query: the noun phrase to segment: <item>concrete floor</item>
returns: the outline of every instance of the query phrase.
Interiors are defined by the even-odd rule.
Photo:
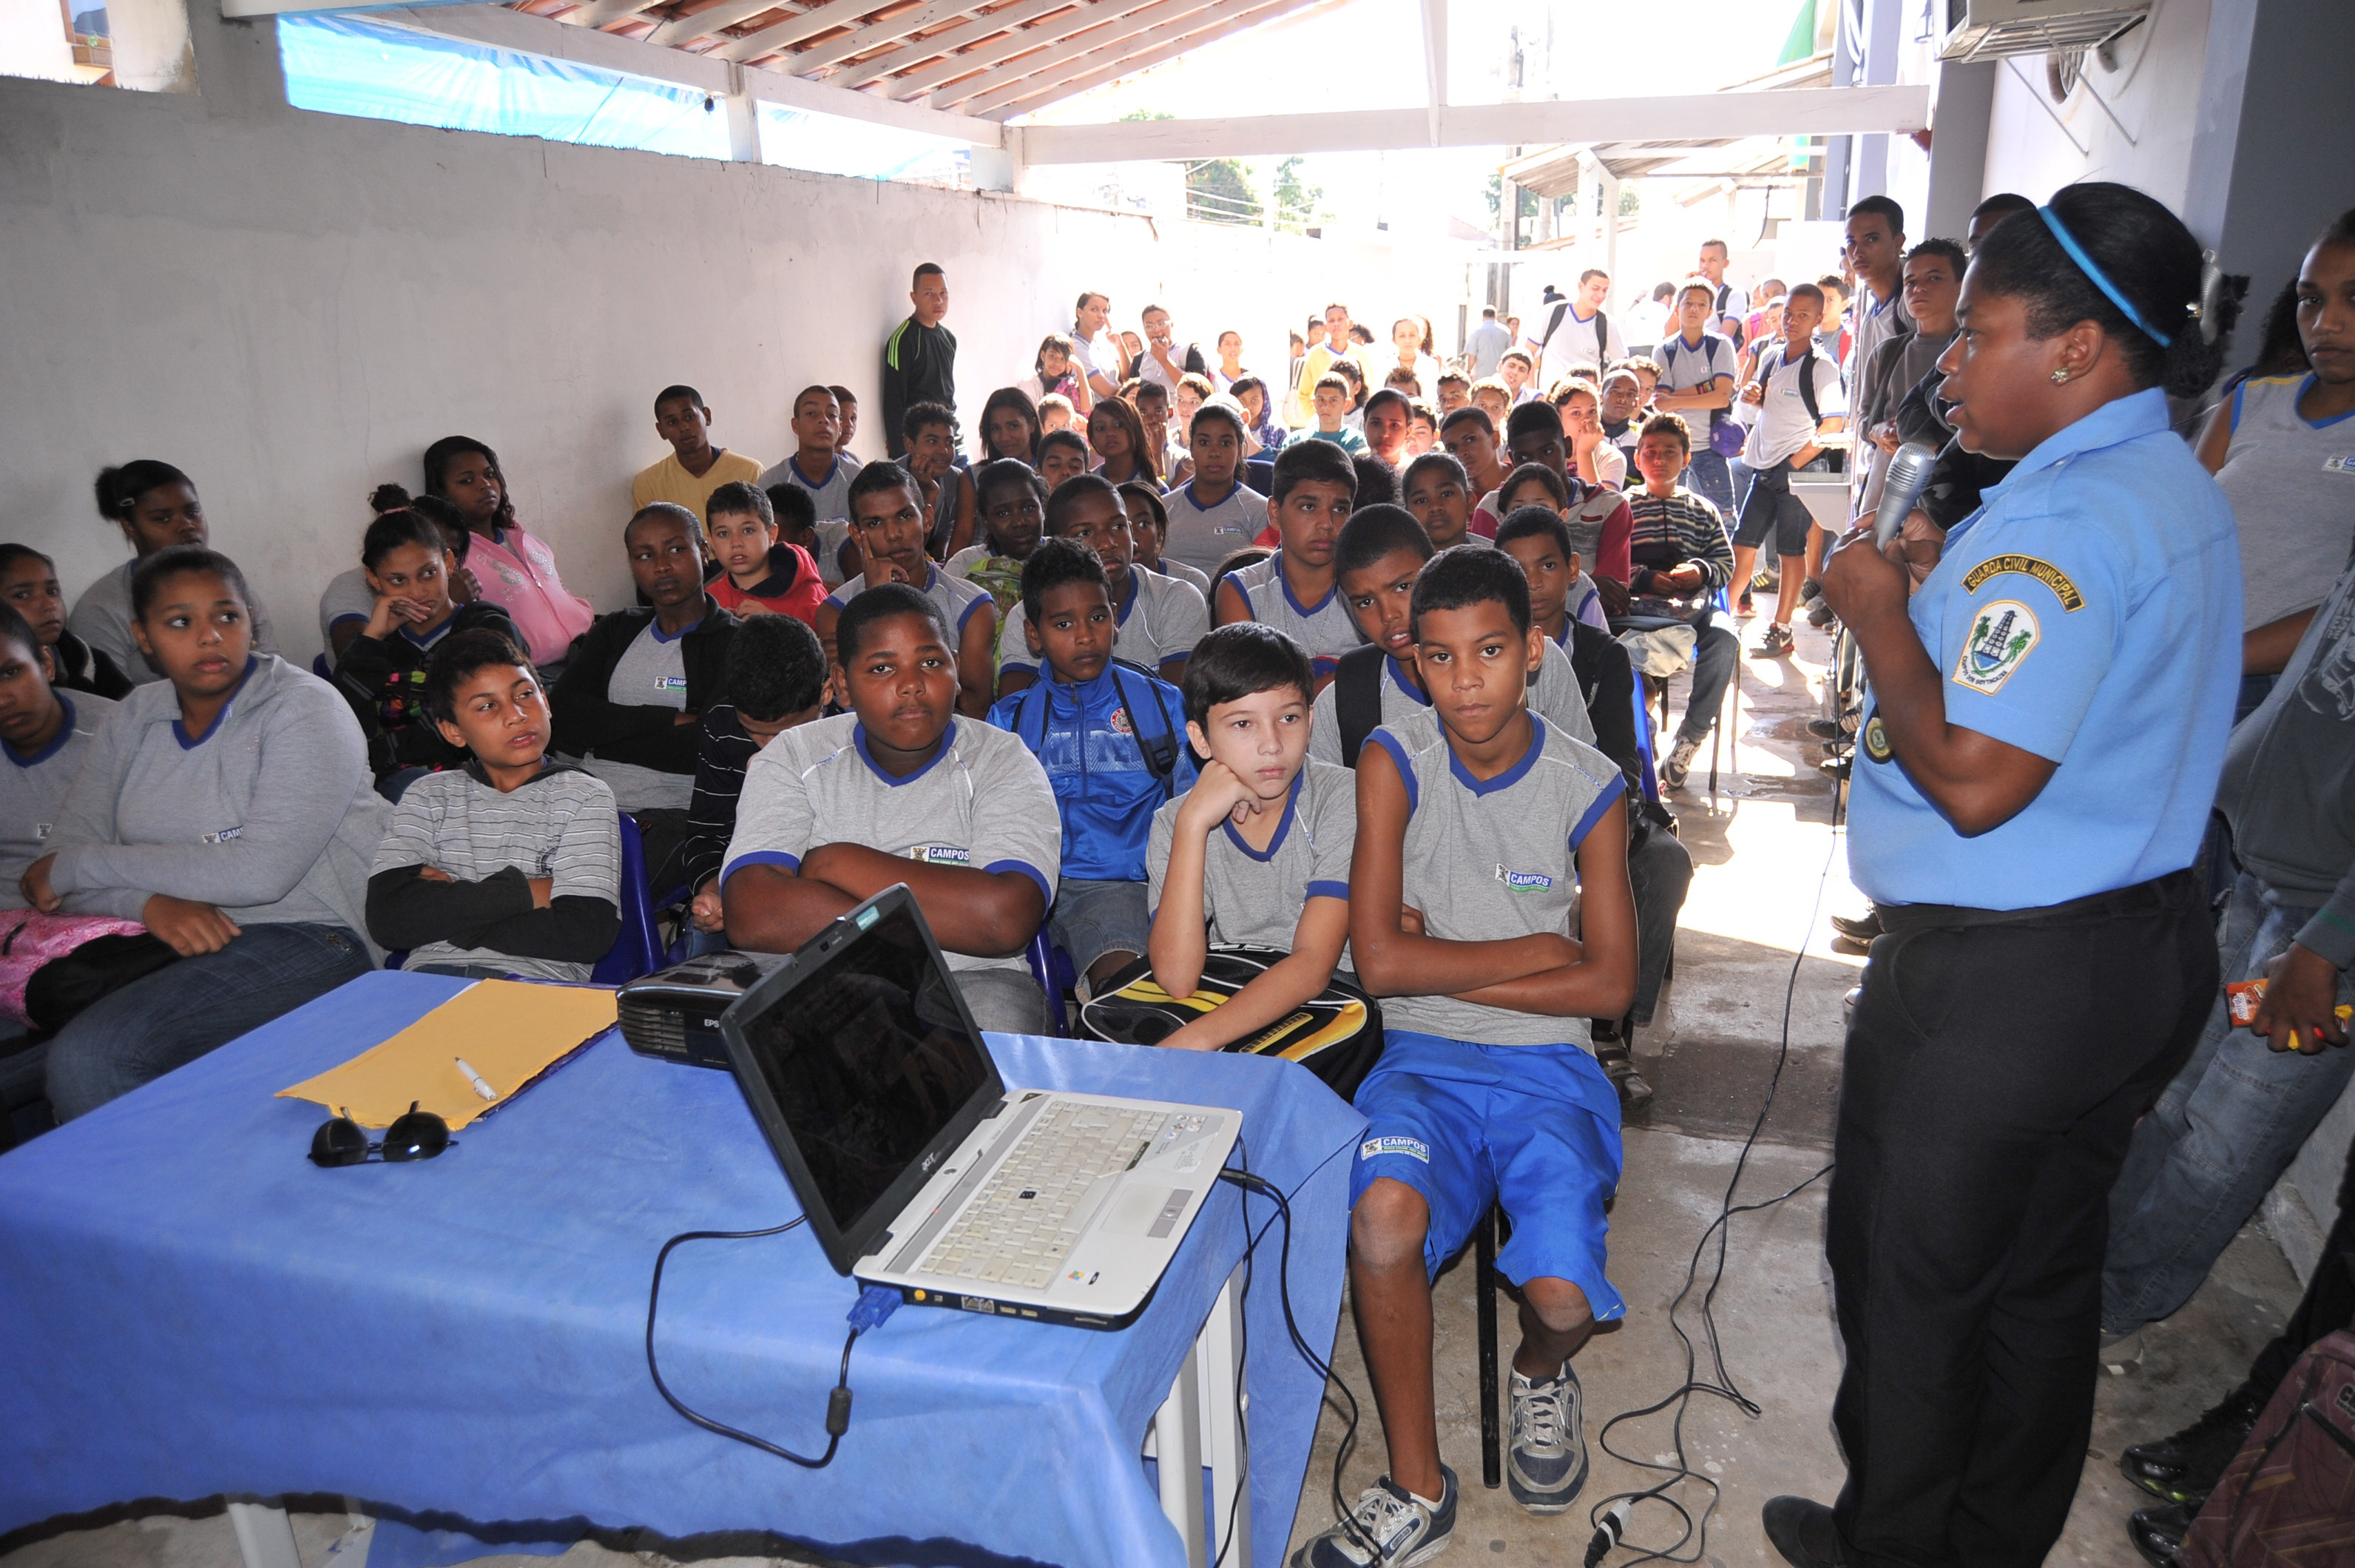
[[[1837,1097],[1843,993],[1857,982],[1861,957],[1832,951],[1825,916],[1865,907],[1846,880],[1817,745],[1804,734],[1826,641],[1802,627],[1797,660],[1742,659],[1734,749],[1711,794],[1703,764],[1672,802],[1698,869],[1679,934],[1676,973],[1658,1017],[1637,1038],[1638,1064],[1658,1091],[1648,1124],[1627,1132],[1625,1172],[1613,1216],[1612,1275],[1629,1303],[1628,1318],[1579,1356],[1590,1445],[1612,1413],[1661,1400],[1685,1378],[1685,1355],[1668,1317],[1699,1241],[1716,1215],[1780,1051],[1790,986],[1789,1051],[1773,1109],[1741,1183],[1740,1202],[1773,1196],[1808,1178],[1827,1163]],[[1688,1460],[1722,1488],[1702,1560],[1714,1568],[1780,1563],[1758,1528],[1759,1505],[1784,1491],[1830,1499],[1843,1474],[1828,1415],[1840,1365],[1821,1249],[1824,1185],[1818,1182],[1782,1205],[1733,1221],[1714,1311],[1728,1376],[1761,1410],[1752,1418],[1720,1398],[1693,1397],[1684,1426]],[[2237,1240],[2190,1306],[2148,1334],[2141,1365],[2103,1379],[2083,1480],[2053,1568],[2108,1568],[2135,1562],[2122,1523],[2139,1499],[2114,1468],[2122,1446],[2179,1428],[2235,1381],[2296,1299],[2297,1284],[2273,1242],[2253,1226]],[[1454,1561],[1576,1562],[1591,1531],[1585,1502],[1658,1479],[1598,1449],[1585,1499],[1568,1514],[1538,1520],[1480,1485],[1473,1269],[1459,1264],[1437,1285],[1439,1404],[1444,1454],[1465,1481]],[[37,1543],[0,1559],[0,1568],[233,1568],[240,1561],[226,1518],[137,1520]],[[1357,1449],[1340,1481],[1351,1500],[1384,1466],[1356,1335],[1344,1315],[1334,1365],[1364,1408]],[[1328,1409],[1295,1526],[1295,1545],[1327,1527],[1338,1423]],[[482,1558],[476,1568],[657,1568],[668,1559],[581,1544],[561,1557]],[[1665,1459],[1673,1441],[1666,1414],[1617,1428],[1612,1446],[1645,1460]],[[346,1521],[340,1516],[296,1515],[304,1568],[320,1568]],[[1666,1508],[1647,1507],[1630,1528],[1637,1547],[1668,1548],[1678,1527]],[[1698,1292],[1677,1318],[1700,1341]],[[1689,1481],[1678,1496],[1698,1513],[1708,1489]],[[1500,1312],[1506,1352],[1515,1338],[1509,1299]],[[731,1568],[772,1560],[731,1557]]]

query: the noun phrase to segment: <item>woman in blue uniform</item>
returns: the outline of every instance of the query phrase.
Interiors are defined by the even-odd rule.
[[[1964,447],[2018,464],[1947,537],[1941,563],[1909,603],[1903,568],[1867,548],[1841,549],[1825,571],[1824,595],[1857,640],[1873,681],[1851,779],[1850,872],[1882,913],[1849,1035],[1826,1239],[1847,1363],[1833,1411],[1849,1476],[1836,1506],[1782,1497],[1765,1506],[1766,1533],[1793,1564],[2040,1564],[2061,1532],[2083,1466],[2094,1400],[2105,1202],[2133,1127],[2195,1042],[2219,984],[2214,939],[2193,865],[2220,774],[2238,678],[2242,597],[2233,518],[2223,495],[2169,427],[2166,395],[2194,396],[2213,379],[2230,306],[2201,308],[2204,259],[2184,225],[2149,197],[2117,184],[2086,183],[2002,221],[1976,253],[1961,292],[1959,335],[1940,363]]]

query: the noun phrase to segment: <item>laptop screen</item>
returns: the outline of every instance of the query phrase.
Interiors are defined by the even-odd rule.
[[[861,1221],[996,1074],[905,892],[852,914],[864,927],[770,997],[766,1006],[740,1022],[745,1055],[769,1092],[806,1168],[809,1187],[828,1211],[834,1231],[846,1238],[862,1229]]]

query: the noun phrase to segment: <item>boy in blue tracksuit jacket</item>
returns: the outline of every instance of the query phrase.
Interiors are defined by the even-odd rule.
[[[1014,732],[1031,748],[1050,777],[1060,811],[1063,838],[1061,873],[1048,925],[1052,941],[1070,955],[1088,993],[1146,951],[1149,934],[1146,854],[1153,816],[1164,803],[1192,787],[1198,771],[1185,740],[1184,702],[1178,689],[1140,667],[1113,658],[1116,624],[1108,579],[1094,551],[1070,539],[1042,540],[1024,566],[1021,581],[1025,635],[1031,656],[1043,664],[1050,678],[997,701],[987,715],[992,725]]]

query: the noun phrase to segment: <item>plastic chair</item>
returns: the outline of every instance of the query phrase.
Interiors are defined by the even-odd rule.
[[[312,673],[323,681],[332,681],[332,670],[325,652],[314,656],[311,667]]]
[[[1641,786],[1646,799],[1657,805],[1660,799],[1656,766],[1656,750],[1646,690],[1639,680],[1631,691],[1636,742],[1639,760]]]
[[[642,835],[635,820],[625,812],[619,814],[621,860],[619,881],[621,928],[612,947],[593,966],[591,977],[594,984],[618,987],[661,968],[666,959],[654,918],[656,906],[648,891]]]
[[[1046,996],[1058,1037],[1069,1037],[1070,1029],[1063,1000],[1063,987],[1057,982],[1056,959],[1061,956],[1050,944],[1046,924],[1043,920],[1025,951],[1031,973]],[[1064,958],[1064,966],[1069,967],[1069,959]]]
[[[1483,1486],[1495,1490],[1502,1485],[1502,1432],[1499,1404],[1500,1371],[1497,1315],[1498,1275],[1495,1267],[1497,1251],[1510,1226],[1500,1208],[1493,1204],[1475,1226],[1476,1310],[1481,1392],[1479,1404]]]

